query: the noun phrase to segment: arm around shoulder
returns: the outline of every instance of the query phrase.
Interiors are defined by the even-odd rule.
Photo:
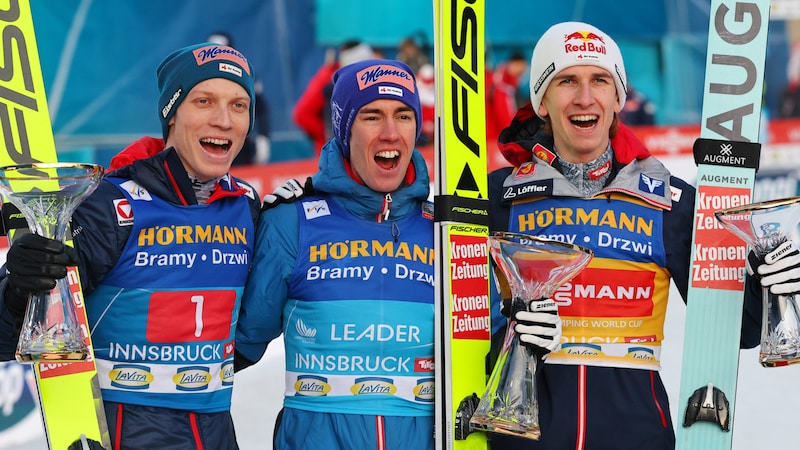
[[[288,290],[298,253],[298,217],[297,206],[293,204],[282,204],[261,213],[256,235],[256,243],[251,270],[245,289],[238,317],[235,342],[236,350],[236,368],[241,369],[258,362],[263,355],[269,343],[282,333],[282,311],[288,297]]]

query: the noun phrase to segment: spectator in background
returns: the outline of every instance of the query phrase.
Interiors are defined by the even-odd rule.
[[[787,86],[781,94],[778,115],[782,118],[800,117],[800,89],[797,88],[800,87],[800,41],[796,41],[792,46],[789,59],[787,63]]]
[[[424,48],[418,44],[416,39],[412,36],[410,36],[402,40],[398,48],[396,59],[407,64],[412,69],[415,74],[418,74],[421,68],[426,64],[430,64],[430,60]],[[421,37],[425,35],[420,34]]]
[[[655,121],[656,108],[655,104],[651,101],[640,91],[629,85],[627,95],[627,99],[623,109],[618,114],[618,119],[625,124],[631,126],[654,125]]]
[[[528,61],[522,53],[517,51],[511,54],[507,60],[499,64],[494,71],[487,64],[486,71],[486,136],[488,144],[496,144],[499,132],[510,123],[519,106],[516,101],[520,77],[528,70]]]
[[[293,121],[312,141],[316,157],[318,157],[324,144],[332,137],[330,127],[325,124],[330,124],[330,95],[332,87],[332,75],[339,67],[374,57],[375,52],[370,46],[357,40],[350,40],[341,45],[338,54],[335,58],[332,52],[328,53],[322,65],[309,81],[304,91],[295,104],[292,114]]]
[[[258,78],[254,78],[255,100],[256,98],[254,124],[252,132],[248,134],[244,146],[233,162],[233,166],[236,166],[266,163],[269,159],[271,154],[271,142],[269,136],[269,106],[263,94],[263,84]],[[233,47],[232,39],[227,33],[221,32],[215,32],[208,36],[207,41],[220,45]]]
[[[421,66],[417,74],[417,81],[421,106],[421,132],[417,142],[417,146],[424,146],[429,145],[433,142],[435,127],[435,99],[436,95],[435,88],[435,69],[432,64],[428,63]]]

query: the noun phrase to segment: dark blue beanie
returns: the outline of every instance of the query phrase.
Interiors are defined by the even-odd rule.
[[[422,120],[420,102],[416,81],[412,69],[401,61],[380,59],[368,59],[345,66],[336,71],[333,77],[334,84],[331,99],[332,124],[333,134],[345,157],[349,159],[351,127],[356,114],[364,105],[379,99],[400,100],[414,110],[416,121],[416,138],[420,136]]]
[[[250,123],[248,132],[254,128],[255,97],[254,84],[252,69],[244,55],[231,47],[208,43],[201,43],[177,50],[166,57],[158,67],[157,72],[159,94],[158,105],[164,140],[166,141],[169,128],[168,124],[179,106],[194,86],[203,81],[214,78],[224,78],[235,82],[242,86],[250,97]]]

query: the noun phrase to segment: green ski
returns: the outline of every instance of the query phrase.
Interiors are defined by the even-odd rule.
[[[679,405],[684,409],[674,412],[679,418],[676,449],[689,450],[731,449],[734,419],[743,300],[746,244],[723,228],[714,217],[714,211],[750,202],[761,149],[758,143],[769,15],[769,0],[744,1],[712,0],[711,4],[701,134],[694,147],[694,155],[698,168],[691,273],[688,295]],[[715,250],[739,256],[733,259],[715,258]]]

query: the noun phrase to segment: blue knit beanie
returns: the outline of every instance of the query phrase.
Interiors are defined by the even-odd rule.
[[[414,74],[411,68],[400,61],[380,59],[368,59],[345,66],[336,71],[333,77],[334,84],[331,99],[332,125],[334,137],[342,150],[345,157],[349,159],[351,127],[356,114],[364,105],[379,99],[400,100],[414,110],[416,121],[416,138],[420,136],[422,120],[419,95]]]
[[[177,50],[166,57],[158,67],[157,72],[159,95],[158,104],[163,136],[166,141],[169,128],[169,122],[182,102],[194,86],[203,81],[214,78],[224,78],[235,82],[242,86],[250,97],[250,121],[248,133],[254,126],[255,102],[254,80],[252,69],[244,55],[231,47],[208,43],[201,43]]]

